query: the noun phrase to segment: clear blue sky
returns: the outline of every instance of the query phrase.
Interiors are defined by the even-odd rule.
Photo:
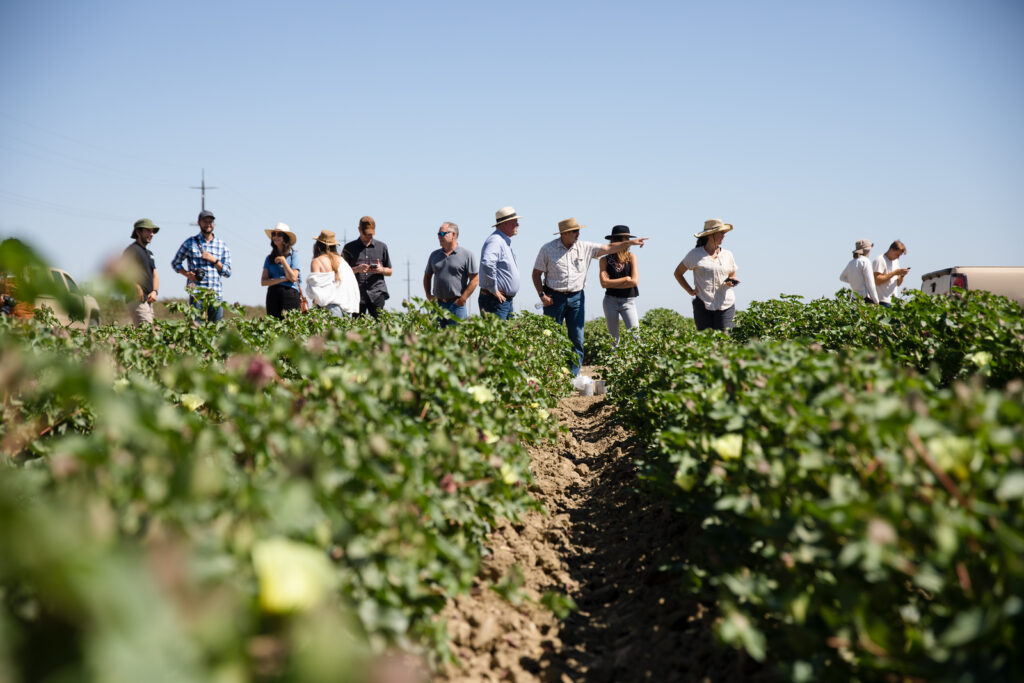
[[[270,244],[262,231],[283,220],[297,232],[303,262],[310,256],[312,238],[325,227],[354,238],[358,217],[372,214],[393,257],[392,308],[406,295],[406,261],[411,261],[412,293],[421,296],[422,269],[444,219],[460,224],[462,245],[478,253],[499,206],[512,205],[525,217],[513,245],[525,277],[559,220],[572,216],[588,226],[581,238],[599,241],[618,222],[651,239],[640,256],[642,310],[665,306],[690,314],[689,302],[671,274],[705,219],[717,216],[736,225],[725,241],[739,265],[738,305],[788,292],[813,297],[833,294],[856,238],[869,238],[882,250],[896,237],[907,243],[912,286],[929,270],[954,265],[1024,265],[1024,1],[603,2],[95,2],[3,0],[0,17],[0,235],[23,237],[80,280],[94,278],[105,258],[127,246],[133,220],[147,216],[163,227],[153,243],[164,296],[181,296],[185,280],[171,271],[169,262],[181,241],[196,231],[201,168],[212,186],[206,201],[233,253],[234,274],[224,286],[227,299],[262,305],[261,264]],[[596,261],[588,277],[588,319],[602,315]],[[527,284],[516,308],[531,308],[537,299]]]

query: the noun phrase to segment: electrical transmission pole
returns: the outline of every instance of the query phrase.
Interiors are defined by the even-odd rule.
[[[190,186],[190,189],[201,189],[201,210],[205,210],[205,191],[208,189],[212,190],[218,188],[211,186],[205,186],[205,169],[202,169],[202,177],[200,186]]]

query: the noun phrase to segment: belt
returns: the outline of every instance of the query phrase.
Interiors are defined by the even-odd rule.
[[[556,290],[545,285],[543,288],[546,294],[559,294],[563,295],[570,296],[574,295],[578,293],[583,290],[568,291],[564,291]]]
[[[488,295],[492,297],[497,298],[496,294],[489,290],[481,288],[481,293]],[[511,296],[507,295],[505,297],[506,300],[510,300],[514,298],[514,295]]]
[[[454,298],[446,299],[437,298],[436,300],[441,303],[446,303],[444,304],[452,303],[456,301],[458,297]]]

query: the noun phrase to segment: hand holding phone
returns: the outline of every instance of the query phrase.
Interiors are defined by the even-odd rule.
[[[735,286],[739,284],[741,282],[737,279],[733,278],[730,277],[725,280],[725,282],[729,283],[733,286]]]

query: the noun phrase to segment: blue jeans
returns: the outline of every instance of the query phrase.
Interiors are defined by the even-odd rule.
[[[495,296],[487,292],[481,291],[478,301],[481,311],[493,314],[506,321],[513,312],[513,304],[511,298],[506,298],[505,302],[500,302]]]
[[[444,302],[440,300],[436,300],[437,305],[453,314],[458,320],[466,320],[468,317],[468,310],[466,305],[457,305],[454,300],[448,302]],[[445,318],[440,321],[440,326],[443,327],[451,326],[457,324],[450,319]]]
[[[621,316],[628,330],[636,328],[639,323],[636,307],[636,297],[617,297],[606,295],[603,301],[603,307],[608,331],[615,344],[619,342],[619,316]]]
[[[585,314],[584,310],[585,298],[583,290],[570,294],[559,292],[545,288],[545,292],[553,301],[552,305],[544,307],[543,312],[560,324],[564,321],[577,361],[571,365],[572,376],[578,376],[584,355],[584,332]]]
[[[214,306],[212,305],[207,307],[205,314],[206,320],[209,322],[216,322],[223,319],[223,308],[219,306]],[[189,301],[191,306],[197,309],[199,316],[196,321],[201,323],[203,313],[201,303],[190,296]]]

